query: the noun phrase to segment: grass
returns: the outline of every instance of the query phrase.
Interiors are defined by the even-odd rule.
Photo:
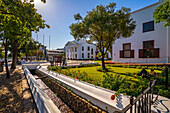
[[[135,74],[140,72],[142,70],[140,69],[131,68],[115,67],[109,67],[109,72],[107,73],[112,74],[114,75],[112,76],[116,75],[120,75],[126,77],[131,78],[132,81],[138,81],[137,76],[136,78]],[[94,80],[99,80],[97,79],[102,80],[103,80],[103,75],[105,75],[105,73],[103,72],[96,71],[98,70],[96,69],[102,67],[100,66],[96,66],[94,67],[88,67],[76,68],[72,68],[68,70],[73,71],[71,70],[76,71],[80,70],[78,71],[82,72],[85,71],[88,75],[89,76],[93,77]],[[157,70],[154,71],[157,73],[161,73],[161,71]],[[65,71],[68,69],[63,69],[61,70]],[[151,69],[147,69],[148,73],[150,70]]]
[[[140,76],[139,76],[135,74],[141,73],[139,72],[143,69],[132,68],[122,67],[115,67],[107,66],[108,70],[108,72],[101,72],[96,70],[100,70],[101,66],[95,66],[93,67],[86,67],[72,68],[62,69],[58,67],[54,67],[50,69],[52,70],[61,73],[67,76],[73,77],[73,78],[81,80],[98,86],[104,87],[104,88],[116,91],[118,93],[122,93],[126,95],[132,95],[137,96],[142,93],[142,88],[147,88],[149,80]],[[154,70],[154,71],[159,74],[154,75],[150,75],[150,80],[152,80],[156,79],[157,81],[154,89],[154,93],[157,94],[159,92],[160,95],[165,97],[170,98],[170,92],[169,94],[170,89],[169,87],[167,91],[165,88],[165,69],[161,69],[163,70]],[[147,72],[150,72],[150,69],[146,69]],[[102,76],[105,75],[104,77]],[[170,77],[169,75],[168,78]]]

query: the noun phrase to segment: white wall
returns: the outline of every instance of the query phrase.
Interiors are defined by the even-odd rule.
[[[157,6],[159,6],[159,4],[154,6],[153,6],[140,11],[136,12],[131,15],[134,20],[136,21],[136,25],[137,25],[132,36],[128,38],[123,38],[117,39],[113,45],[112,50],[113,58],[111,59],[115,62],[138,62],[142,63],[149,62],[159,62],[164,63],[162,62],[167,62],[167,49],[170,43],[167,43],[167,28],[164,28],[163,25],[165,23],[162,23],[154,24],[154,31],[146,32],[143,33],[143,23],[145,23],[153,20],[153,13]],[[160,58],[139,58],[139,49],[143,49],[143,41],[147,41],[149,40],[154,40],[154,48],[160,48]],[[131,43],[131,50],[134,50],[134,58],[120,58],[120,50],[123,50],[123,43]],[[169,56],[170,58],[170,53]]]
[[[75,47],[77,47],[77,51],[78,52],[74,53],[74,55],[77,54],[77,59],[82,59],[82,54],[83,52],[84,54],[84,58],[83,59],[88,59],[88,53],[90,53],[90,57],[89,60],[91,57],[91,50],[93,47],[93,58],[96,58],[96,52],[95,54],[96,50],[96,45],[92,44],[89,44],[85,41],[87,40],[81,40],[77,43],[79,44],[75,44],[71,43],[66,45],[68,46],[65,46],[66,50],[66,58],[69,59],[67,58],[72,59],[70,58],[75,59],[75,56],[72,58],[71,54],[68,58],[68,51],[67,53],[68,48],[69,48],[73,49],[71,48],[75,49]],[[88,45],[90,47],[90,51],[88,51]],[[84,47],[84,51],[82,51],[82,47]]]

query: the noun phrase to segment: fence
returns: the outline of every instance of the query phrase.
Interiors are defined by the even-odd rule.
[[[128,112],[133,113],[151,113],[151,104],[158,98],[158,94],[157,97],[154,98],[153,95],[153,87],[155,84],[156,80],[153,81],[149,83],[149,87],[145,90],[142,89],[142,93],[134,100],[132,95],[130,99],[130,104],[127,105],[124,109],[119,112],[113,112],[116,113],[124,113]]]
[[[37,84],[35,79],[28,69],[26,69],[28,68],[24,66],[23,69],[24,67],[24,72],[25,74],[30,88],[34,99],[37,106],[39,112],[42,113],[60,113],[59,109],[58,109],[52,101],[46,94],[43,90],[39,88],[39,84]]]

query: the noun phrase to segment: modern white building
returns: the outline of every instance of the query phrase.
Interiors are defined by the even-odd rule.
[[[153,13],[156,8],[161,4],[164,2],[159,2],[143,8],[136,11],[132,12],[131,16],[136,22],[136,27],[132,36],[127,38],[121,38],[116,40],[112,47],[112,56],[113,54],[112,61],[115,62],[124,62],[147,63],[169,63],[170,61],[170,27],[168,27],[164,28],[163,25],[164,23],[160,22],[162,23],[155,24],[153,17]]]
[[[86,43],[88,42],[84,39],[82,39],[78,41],[74,40],[75,41],[68,41],[65,45],[66,55],[66,59],[95,59],[96,57],[96,45],[94,44]]]

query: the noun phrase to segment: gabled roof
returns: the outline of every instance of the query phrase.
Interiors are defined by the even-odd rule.
[[[73,45],[77,45],[78,43],[78,42],[74,40],[75,41],[69,41],[64,45],[67,46],[70,44]]]

